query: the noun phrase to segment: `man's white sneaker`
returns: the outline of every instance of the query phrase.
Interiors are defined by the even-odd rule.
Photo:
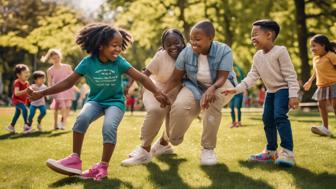
[[[160,144],[160,140],[161,139],[157,140],[153,146],[151,147],[151,151],[150,151],[153,157],[154,156],[159,156],[165,154],[173,154],[174,152],[172,146],[170,144],[166,145],[162,145]]]
[[[11,133],[16,133],[15,128],[11,125],[9,125],[6,129]]]
[[[134,153],[127,159],[122,161],[120,165],[127,166],[137,165],[149,163],[151,160],[151,154],[141,147],[140,146],[132,152],[136,151],[136,153]]]
[[[330,136],[331,134],[331,133],[326,127],[322,126],[313,126],[311,129],[311,131],[315,134],[317,134],[321,136]]]
[[[213,149],[202,149],[201,153],[200,162],[201,160],[201,165],[207,166],[216,165],[218,163],[215,153]]]

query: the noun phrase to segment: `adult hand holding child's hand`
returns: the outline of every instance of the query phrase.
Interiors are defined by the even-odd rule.
[[[27,90],[27,94],[28,94],[31,100],[35,100],[39,99],[43,97],[42,93],[38,91],[34,91],[30,86]]]
[[[158,102],[159,101],[161,104],[161,108],[163,108],[167,106],[168,105],[170,105],[170,102],[167,96],[160,91],[160,92],[155,93],[154,96]]]

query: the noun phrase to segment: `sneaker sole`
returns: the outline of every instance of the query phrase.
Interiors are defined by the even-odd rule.
[[[218,164],[218,162],[214,162],[216,163],[201,163],[201,166],[214,166]]]
[[[274,162],[276,163],[275,164],[281,167],[293,167],[294,165],[295,164],[290,162],[279,160]]]
[[[322,136],[329,136],[326,134],[321,132],[318,128],[312,127],[311,129],[312,133]]]
[[[129,163],[121,162],[121,165],[127,167],[140,165],[144,165],[150,163],[151,161],[151,159],[147,160],[143,162],[131,163],[132,164]]]
[[[80,175],[81,174],[81,170],[79,170],[71,168],[66,167],[56,162],[58,161],[54,160],[48,159],[50,160],[47,160],[46,164],[49,168],[58,173],[70,176]]]
[[[259,163],[269,164],[274,163],[274,160],[256,160],[248,159],[248,162]]]
[[[76,177],[83,180],[93,180],[95,179],[91,177],[87,177],[80,175],[75,175],[75,177]],[[107,176],[100,178],[100,180],[96,180],[96,181],[100,181],[107,178]]]
[[[11,130],[7,128],[6,129],[6,130],[13,134],[17,133],[16,132],[16,131]]]

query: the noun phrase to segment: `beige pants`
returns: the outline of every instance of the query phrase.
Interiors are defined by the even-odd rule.
[[[195,117],[199,114],[201,110],[200,105],[200,101],[196,101],[191,91],[187,88],[183,87],[180,91],[175,101],[172,105],[170,113],[170,124],[168,128],[168,132],[169,140],[171,144],[176,145],[182,143],[185,134],[191,123]],[[212,149],[216,147],[217,135],[221,120],[221,111],[222,107],[228,103],[234,95],[227,95],[221,94],[224,88],[232,88],[233,86],[230,81],[226,81],[224,85],[216,90],[216,98],[215,102],[210,104],[209,108],[203,111],[203,131],[202,135],[201,144],[204,148],[208,149]]]
[[[168,130],[169,124],[169,118],[170,114],[169,114],[171,107],[169,106],[162,108],[160,107],[160,103],[158,102],[150,91],[146,90],[145,89],[143,96],[143,102],[147,113],[146,114],[141,130],[141,136],[140,138],[142,142],[142,146],[147,147],[151,145],[154,139],[158,133],[165,119],[165,125],[166,127],[162,137],[167,141],[168,141],[168,137],[166,133],[168,133],[169,129]],[[168,94],[168,97],[172,104],[173,103],[181,87],[177,87]]]

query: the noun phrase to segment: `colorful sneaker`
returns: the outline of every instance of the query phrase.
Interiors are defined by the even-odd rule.
[[[201,153],[200,160],[201,165],[205,166],[209,166],[216,165],[218,163],[215,153],[213,149],[202,149]]]
[[[121,162],[121,165],[126,166],[131,166],[136,165],[145,164],[150,162],[152,157],[151,158],[151,154],[141,147],[139,145],[132,153],[131,152],[132,156],[129,156],[129,158]]]
[[[322,126],[313,126],[311,129],[311,131],[315,134],[317,134],[321,136],[330,136],[331,134],[331,133],[326,127]]]
[[[253,162],[271,163],[273,163],[277,158],[277,152],[275,151],[264,150],[263,152],[257,154],[251,155],[248,160],[248,161]]]
[[[173,154],[174,152],[172,146],[170,144],[166,145],[161,145],[160,142],[161,140],[160,139],[155,142],[155,143],[151,148],[150,153],[151,151],[152,156],[159,156],[165,154]]]
[[[10,125],[6,128],[10,133],[16,133],[14,126]]]
[[[279,153],[279,157],[275,160],[275,164],[283,167],[293,167],[295,164],[295,160],[294,153],[292,151],[285,149],[281,149],[283,150]]]
[[[27,124],[24,125],[24,129],[23,133],[26,134],[30,133],[33,129],[32,127]]]
[[[108,164],[106,163],[100,162],[93,166],[89,169],[83,172],[79,177],[82,179],[92,179],[96,181],[100,181],[105,178],[107,177],[108,173]]]
[[[82,171],[82,162],[77,154],[74,153],[69,156],[64,158],[65,159],[58,160],[48,159],[46,163],[49,168],[59,173],[71,176],[76,175],[80,175]]]
[[[37,126],[38,131],[42,132],[40,131],[42,131],[42,127],[40,123],[38,123]]]

